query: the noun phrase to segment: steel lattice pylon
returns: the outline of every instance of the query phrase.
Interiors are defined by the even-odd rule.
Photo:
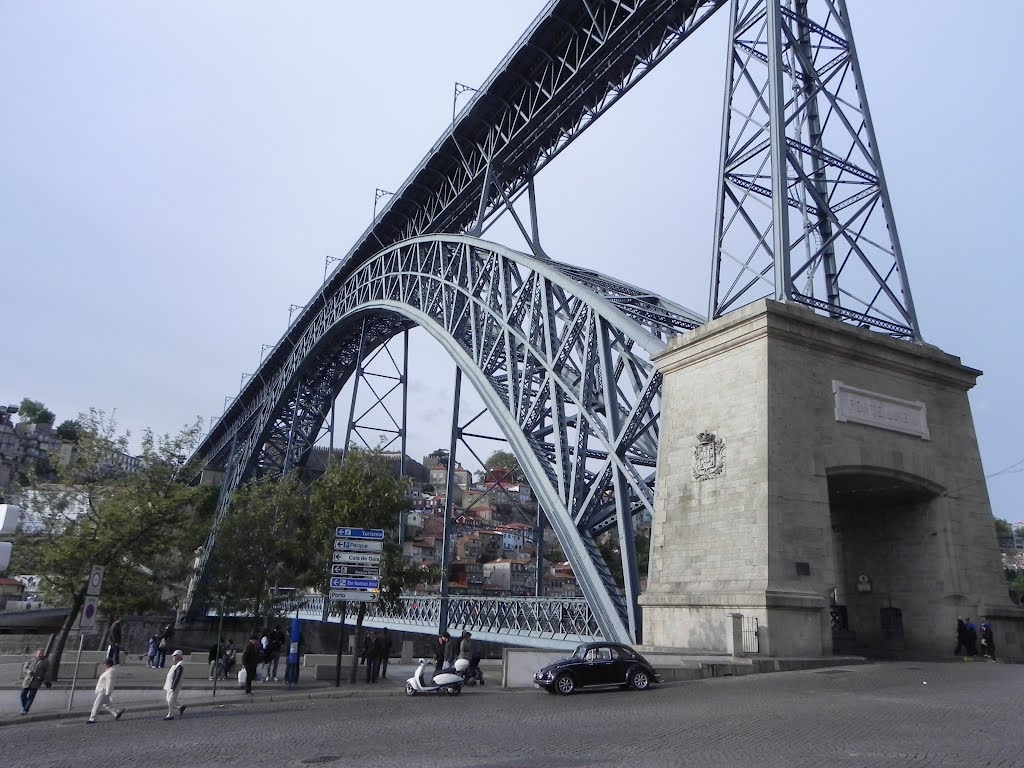
[[[653,511],[661,380],[649,359],[665,348],[665,338],[702,324],[702,317],[669,301],[597,273],[536,258],[464,235],[413,238],[383,251],[352,272],[297,341],[290,355],[226,434],[238,436],[208,447],[209,464],[231,452],[225,486],[227,493],[249,476],[267,473],[278,475],[304,463],[334,398],[354,370],[360,343],[365,354],[412,325],[423,327],[441,344],[479,393],[517,457],[563,547],[605,637],[637,642],[642,634],[636,605],[640,587],[633,542],[633,515]],[[598,534],[617,529],[625,583],[620,590],[594,540]],[[215,540],[212,535],[202,557],[208,557]]]
[[[761,297],[800,302],[842,321],[878,328],[900,338],[921,339],[855,49],[845,0],[733,0],[730,12],[731,45],[727,77],[709,316],[715,318]]]

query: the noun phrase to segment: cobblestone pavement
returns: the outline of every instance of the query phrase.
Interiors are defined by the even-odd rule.
[[[468,768],[477,766],[577,768],[587,766],[809,766],[1024,766],[1024,739],[1020,736],[1024,696],[1024,666],[978,663],[905,663],[901,662],[672,684],[645,692],[585,692],[566,698],[532,690],[468,689],[459,697],[312,699],[190,708],[182,718],[164,723],[157,712],[129,712],[119,723],[106,719],[91,727],[77,719],[12,725],[0,731],[0,765],[24,768],[116,765],[173,768],[199,766],[445,766]]]

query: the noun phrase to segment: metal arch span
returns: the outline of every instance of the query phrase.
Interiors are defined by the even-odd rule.
[[[652,513],[658,438],[660,378],[650,361],[670,336],[702,324],[702,316],[657,296],[595,272],[540,259],[465,235],[419,236],[383,250],[350,272],[340,289],[325,297],[321,311],[305,328],[282,365],[266,364],[257,374],[262,385],[245,390],[250,402],[235,404],[233,420],[204,443],[199,452],[207,465],[227,464],[221,515],[228,495],[240,481],[260,473],[280,474],[303,464],[334,398],[357,366],[361,355],[412,325],[420,325],[436,339],[471,380],[512,447],[564,549],[605,637],[637,642],[641,634],[637,603],[639,579],[634,551],[632,518],[638,512]],[[597,534],[616,528],[623,567],[623,587],[619,587],[595,542]],[[216,528],[201,558],[200,567],[210,555]]]

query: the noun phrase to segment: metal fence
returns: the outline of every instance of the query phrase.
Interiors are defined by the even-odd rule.
[[[757,654],[759,650],[758,619],[755,617],[744,616],[742,619],[742,649],[745,654]]]
[[[448,631],[470,630],[478,640],[538,647],[566,647],[602,639],[602,634],[586,600],[582,598],[449,597]],[[441,597],[412,595],[401,598],[398,609],[390,609],[380,604],[368,604],[364,620],[366,625],[431,635],[439,630]],[[323,615],[325,598],[321,594],[284,601],[279,605],[283,614],[295,612],[303,619],[320,619]],[[355,623],[355,606],[349,605],[345,623]],[[329,616],[328,621],[339,621],[339,615]],[[336,603],[331,608],[336,611],[340,604]]]

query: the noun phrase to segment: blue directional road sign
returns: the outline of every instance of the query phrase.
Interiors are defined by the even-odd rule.
[[[384,529],[369,529],[342,527],[337,527],[335,533],[336,538],[370,539],[375,540],[384,540]]]
[[[334,540],[334,550],[341,551],[372,552],[383,552],[383,542],[378,540],[346,539],[342,538]]]
[[[338,576],[362,578],[379,578],[380,574],[380,569],[378,565],[331,564],[330,569],[331,576]]]
[[[355,590],[364,589],[368,590],[380,588],[380,579],[364,579],[354,578],[332,577],[330,580],[330,588],[341,590]]]
[[[377,553],[355,552],[333,552],[333,563],[373,565],[378,565],[382,559],[382,554]]]

